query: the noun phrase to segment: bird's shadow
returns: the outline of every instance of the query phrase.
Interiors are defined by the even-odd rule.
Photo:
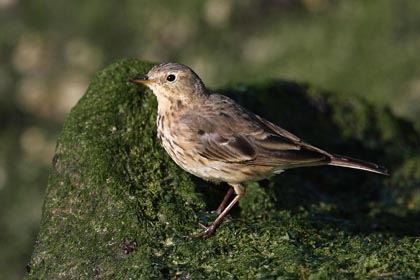
[[[419,137],[412,125],[405,121],[397,118],[387,109],[379,109],[364,100],[340,96],[292,82],[276,80],[250,86],[236,85],[221,91],[230,96],[243,106],[295,134],[305,141],[330,152],[349,156],[381,164],[389,168],[391,172],[403,163],[408,152],[415,147]],[[297,213],[303,209],[314,212],[307,217],[315,220],[314,224],[322,228],[326,226],[344,228],[351,233],[367,233],[376,232],[387,233],[397,236],[420,236],[420,212],[401,203],[401,192],[395,191],[395,188],[405,188],[400,185],[396,186],[396,180],[392,176],[388,177],[361,171],[334,167],[310,167],[290,170],[269,180],[263,180],[258,184],[268,192],[275,202],[274,206],[276,210],[287,210]],[[197,190],[203,194],[207,203],[208,210],[216,209],[227,189],[225,185],[217,186],[195,178]],[[384,126],[382,117],[390,124],[399,130],[385,140],[384,136],[388,127]],[[329,210],[322,210],[319,205],[329,205]],[[237,214],[237,207],[232,214]]]

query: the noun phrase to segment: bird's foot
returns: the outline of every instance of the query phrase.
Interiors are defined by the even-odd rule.
[[[208,227],[203,226],[205,225],[199,224],[206,229],[196,234],[193,234],[188,237],[194,238],[198,238],[201,237],[208,238],[212,236],[215,232],[217,228],[217,224],[216,226],[214,223]]]
[[[209,211],[210,214],[218,214],[218,215],[224,210],[219,208],[221,207],[217,208],[216,210]]]

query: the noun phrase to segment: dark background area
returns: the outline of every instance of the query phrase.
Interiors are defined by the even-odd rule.
[[[236,83],[249,83],[270,78],[276,78],[306,82],[340,94],[360,96],[381,106],[389,106],[394,113],[415,122],[418,129],[420,122],[420,55],[420,3],[416,1],[395,0],[389,1],[277,0],[253,1],[248,0],[166,1],[37,1],[0,0],[0,225],[0,271],[3,279],[20,279],[24,274],[37,234],[48,171],[61,125],[71,108],[85,91],[95,72],[121,58],[136,58],[154,61],[175,61],[189,65],[199,74],[210,88],[217,88]]]

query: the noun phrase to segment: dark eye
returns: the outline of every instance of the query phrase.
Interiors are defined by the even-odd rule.
[[[176,76],[173,74],[169,74],[166,79],[167,81],[172,82],[176,79]]]

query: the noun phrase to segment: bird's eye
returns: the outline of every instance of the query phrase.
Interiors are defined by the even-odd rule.
[[[171,82],[175,81],[176,77],[174,74],[169,74],[166,78],[167,81]]]

